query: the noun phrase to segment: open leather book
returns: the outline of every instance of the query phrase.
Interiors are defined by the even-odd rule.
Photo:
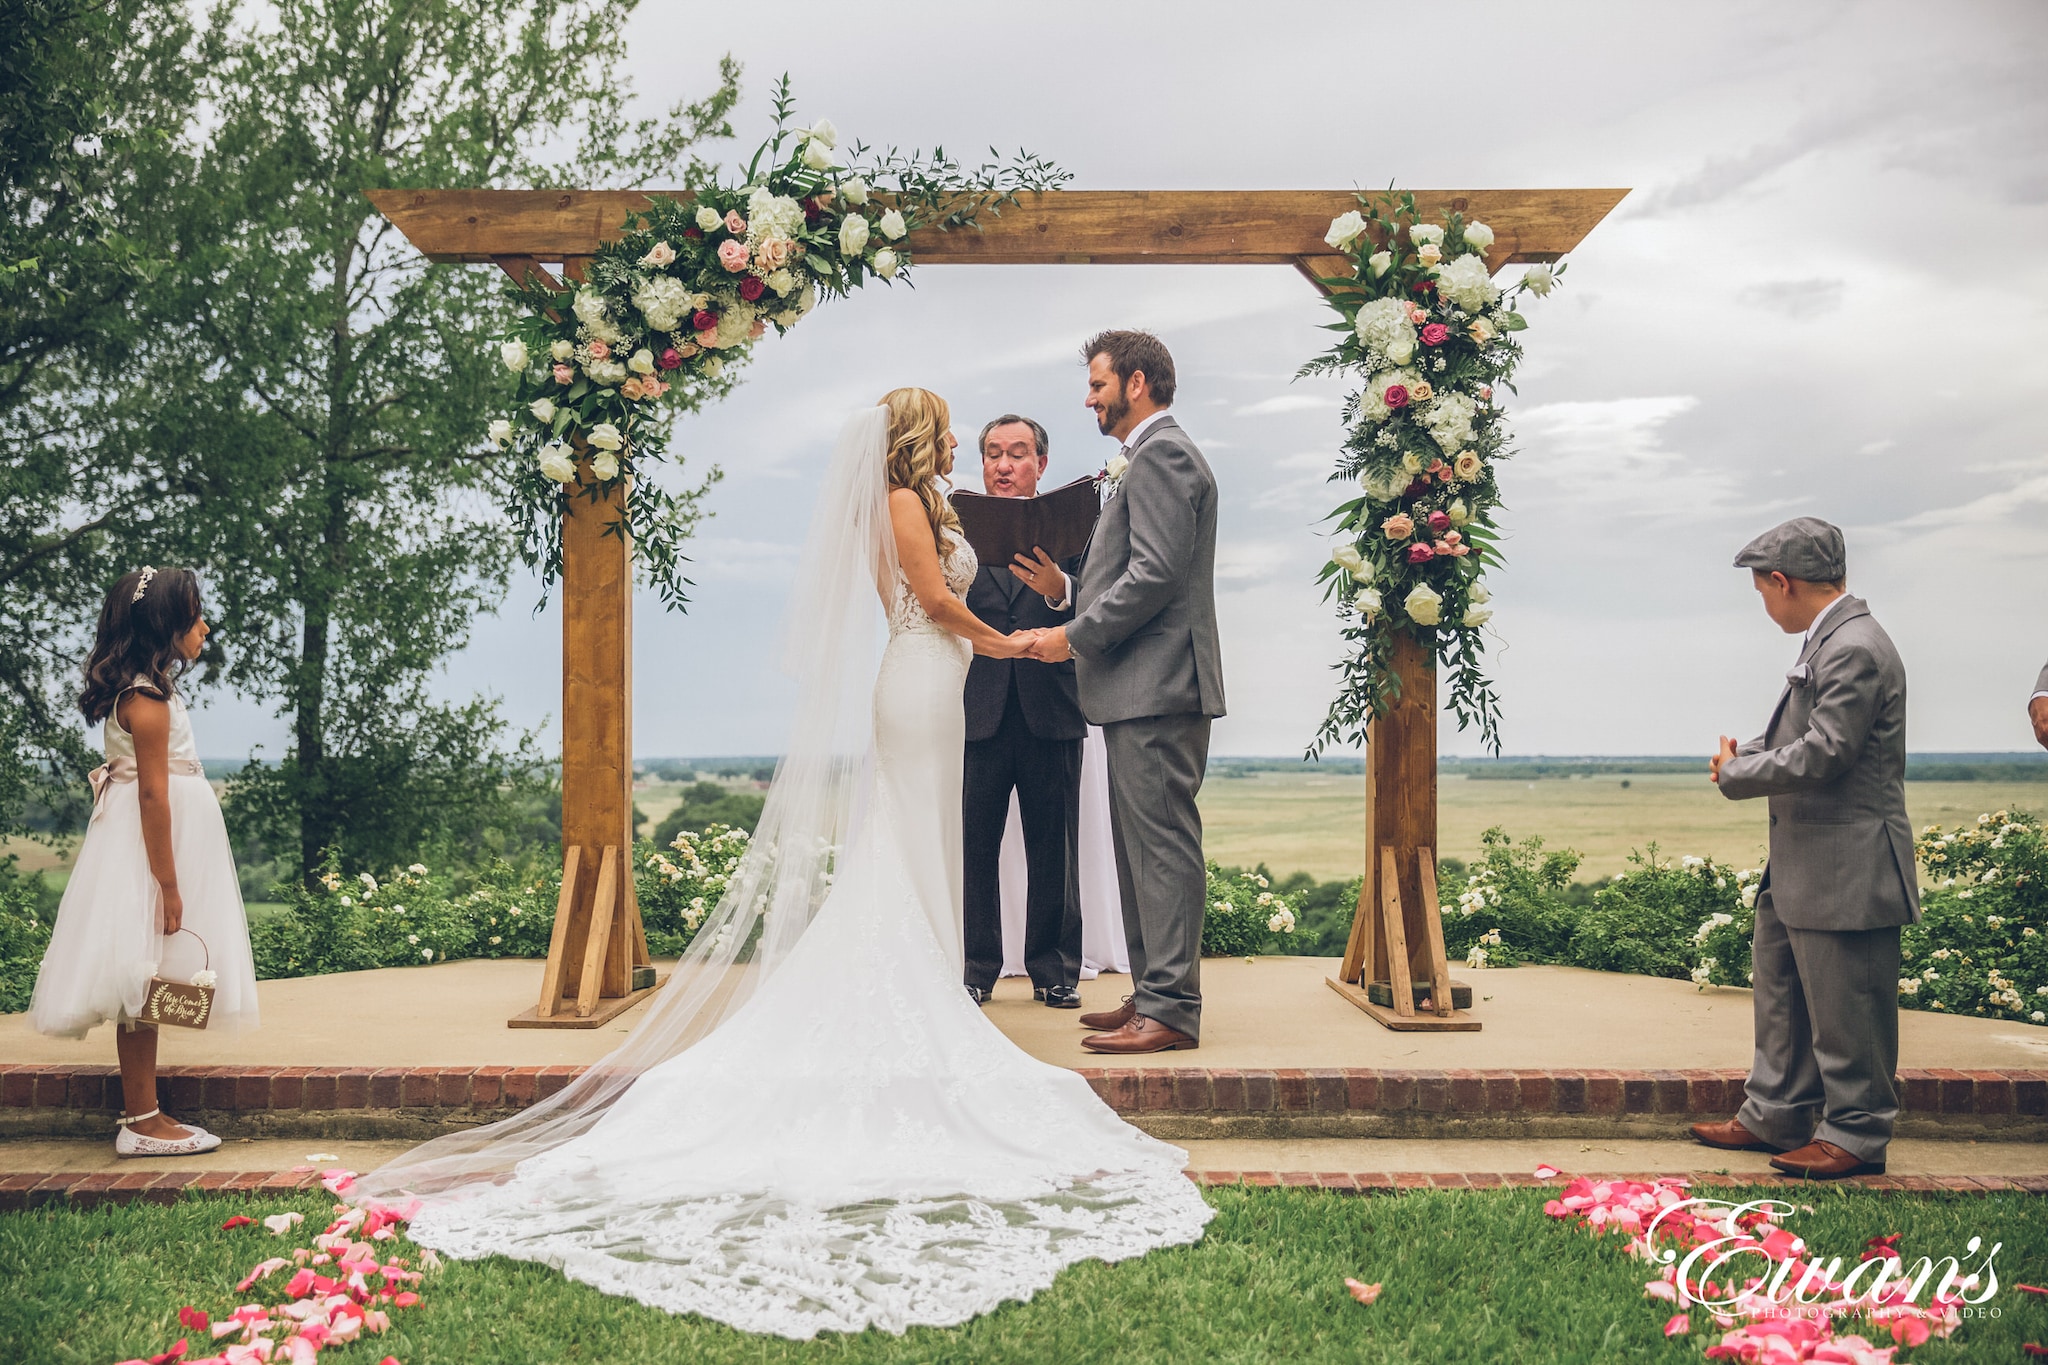
[[[1018,553],[1030,558],[1034,548],[1041,548],[1055,562],[1065,562],[1085,550],[1100,512],[1100,501],[1094,477],[1084,477],[1035,498],[1007,498],[956,490],[951,500],[965,536],[985,568],[1009,565]]]

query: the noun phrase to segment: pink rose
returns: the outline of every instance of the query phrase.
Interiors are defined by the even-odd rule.
[[[1413,519],[1404,513],[1396,513],[1382,521],[1382,530],[1387,539],[1398,542],[1411,536],[1415,529]]]
[[[1428,516],[1428,525],[1433,534],[1441,536],[1451,527],[1451,520],[1444,511],[1433,511]]]
[[[724,219],[724,224],[728,231],[736,235],[743,234],[747,231],[747,221],[735,210],[729,210]]]
[[[1435,556],[1430,545],[1418,542],[1408,548],[1406,555],[1408,564],[1418,565],[1426,562]]]
[[[588,345],[589,354],[592,360],[601,361],[608,359],[610,355],[609,345],[601,340],[593,339]]]
[[[1490,385],[1481,385],[1478,391],[1478,396],[1483,401],[1490,401],[1492,392]]]
[[[715,349],[717,338],[716,329],[707,329],[696,332],[696,345],[705,350]]]
[[[1444,323],[1430,323],[1422,327],[1420,338],[1424,345],[1437,346],[1442,344],[1449,336],[1449,329]]]
[[[776,237],[762,243],[758,254],[762,262],[771,269],[779,268],[786,263],[793,245],[788,238]]]
[[[750,254],[745,244],[737,240],[729,239],[718,246],[717,255],[720,263],[728,272],[737,273],[745,269],[749,262]]]
[[[554,364],[552,368],[552,377],[557,384],[568,385],[573,382],[574,374],[573,367],[568,364]]]
[[[1427,321],[1428,315],[1427,310],[1417,305],[1410,304],[1409,319],[1411,323],[1419,325],[1423,324]]]
[[[680,367],[684,358],[680,351],[673,346],[665,349],[657,359],[658,366],[663,370],[671,371]]]
[[[640,265],[659,268],[672,263],[675,259],[674,249],[665,241],[659,241],[641,258]]]
[[[1454,552],[1451,543],[1445,540],[1439,539],[1432,544],[1432,553],[1436,556],[1451,556]]]
[[[739,292],[742,299],[751,302],[759,299],[765,289],[765,284],[761,277],[749,274],[740,284]]]
[[[1387,408],[1398,410],[1408,405],[1410,397],[1407,387],[1399,384],[1389,384],[1384,391],[1384,400]]]
[[[1453,545],[1459,544],[1462,539],[1461,533],[1454,529],[1449,530],[1441,530],[1439,533],[1446,542]]]
[[[766,323],[758,318],[751,323],[748,335],[750,339],[758,339],[765,334]]]

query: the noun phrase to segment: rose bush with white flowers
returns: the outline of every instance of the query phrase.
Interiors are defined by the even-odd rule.
[[[1548,294],[1563,267],[1537,266],[1509,291],[1496,286],[1485,261],[1493,230],[1453,212],[1440,224],[1420,223],[1412,194],[1386,194],[1334,219],[1325,241],[1350,260],[1353,274],[1324,281],[1341,320],[1328,325],[1341,339],[1299,373],[1345,373],[1362,381],[1343,408],[1348,433],[1333,478],[1357,481],[1362,493],[1333,512],[1340,536],[1319,578],[1336,604],[1348,646],[1339,693],[1310,747],[1312,755],[1333,743],[1361,743],[1370,717],[1383,713],[1395,695],[1389,659],[1397,632],[1408,632],[1450,669],[1449,705],[1462,726],[1477,722],[1489,747],[1499,746],[1498,700],[1480,665],[1480,631],[1493,614],[1483,574],[1498,562],[1496,464],[1509,454],[1507,428],[1496,395],[1511,379],[1522,352],[1514,336],[1527,325],[1515,302],[1520,293]]]
[[[787,77],[775,95],[775,133],[756,152],[737,183],[694,186],[687,199],[657,196],[588,261],[581,280],[552,287],[532,276],[513,289],[526,314],[498,349],[515,381],[511,416],[489,424],[488,440],[512,456],[509,501],[522,559],[551,585],[561,569],[560,516],[571,497],[602,500],[622,491],[615,533],[628,537],[648,577],[672,608],[685,604],[682,546],[694,528],[703,487],[675,494],[646,474],[663,453],[675,414],[701,406],[730,390],[736,367],[767,332],[785,333],[820,302],[905,273],[914,261],[905,239],[920,227],[973,227],[979,214],[996,214],[1020,192],[1056,189],[1069,177],[1051,164],[1026,154],[968,172],[937,149],[929,156],[842,148],[829,120],[793,128]]]

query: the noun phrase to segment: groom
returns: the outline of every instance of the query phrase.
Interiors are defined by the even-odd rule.
[[[1105,331],[1084,344],[1089,406],[1102,432],[1124,443],[1105,475],[1105,503],[1076,581],[1064,584],[1076,609],[1071,623],[1041,632],[1031,654],[1046,661],[1075,658],[1082,711],[1105,730],[1113,833],[1134,992],[1118,1010],[1082,1015],[1082,1025],[1099,1030],[1082,1044],[1097,1053],[1138,1054],[1197,1047],[1200,1029],[1200,948],[1206,899],[1206,874],[1196,797],[1204,776],[1212,720],[1225,712],[1213,586],[1218,507],[1215,479],[1199,450],[1168,412],[1176,391],[1173,362],[1163,343],[1147,332]],[[1041,555],[1036,566],[1020,562],[1016,571],[1037,584],[1054,569]]]

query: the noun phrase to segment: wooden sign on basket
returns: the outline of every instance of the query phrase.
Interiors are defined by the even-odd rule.
[[[200,978],[211,978],[210,954],[201,938],[202,949],[207,952],[205,968],[193,982],[178,982],[154,975],[149,982],[140,1016],[142,1022],[203,1030],[209,1022],[215,991],[213,984],[200,984]]]

